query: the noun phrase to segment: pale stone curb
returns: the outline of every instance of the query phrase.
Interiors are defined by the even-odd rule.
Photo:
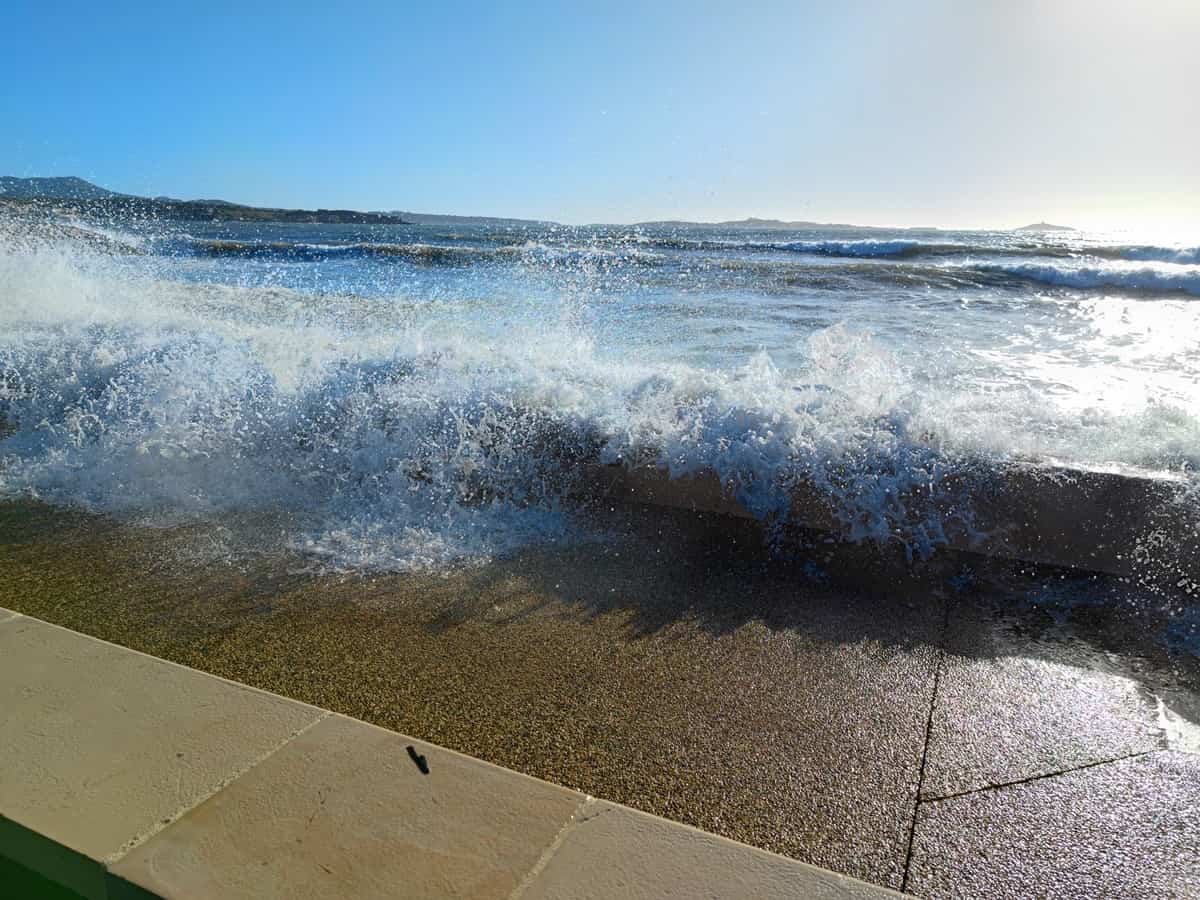
[[[104,867],[265,758],[328,712],[198,672],[22,615],[0,619],[0,853],[86,897],[104,896]]]
[[[909,896],[614,803],[589,797],[510,900],[585,900],[589,898],[628,898],[632,900],[681,900],[753,897],[757,900],[800,898],[807,900],[866,900]]]
[[[601,898],[785,897],[854,900],[900,894],[557,786],[374,726],[0,609],[0,854],[88,898],[344,897]]]

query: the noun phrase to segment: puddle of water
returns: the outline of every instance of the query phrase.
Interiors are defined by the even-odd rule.
[[[1156,696],[1158,725],[1163,730],[1168,749],[1200,754],[1200,725],[1190,721],[1169,707],[1162,697]]]

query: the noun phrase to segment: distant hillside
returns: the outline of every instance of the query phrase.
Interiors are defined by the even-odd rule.
[[[332,209],[305,210],[252,207],[220,200],[180,200],[164,197],[146,198],[112,192],[77,177],[39,178],[18,178],[3,175],[0,179],[0,201],[35,207],[50,212],[64,212],[91,218],[137,218],[170,221],[244,221],[331,224],[410,224],[405,218],[390,214]]]
[[[1072,227],[1052,224],[1044,222],[1040,222],[1027,225],[1014,229],[1016,231],[1041,231],[1056,232],[1075,231],[1076,229]]]
[[[791,231],[818,230],[837,230],[853,232],[890,232],[911,230],[934,231],[939,230],[935,228],[910,229],[906,228],[885,228],[878,226],[856,225],[844,223],[822,223],[810,221],[790,221],[749,217],[744,219],[713,222],[703,222],[683,220],[661,220],[636,223],[635,227],[680,228],[721,228],[733,230],[740,229],[766,231],[772,230]]]
[[[764,219],[751,217],[739,220],[729,220],[716,223],[719,227],[756,229],[778,229],[799,230],[824,227],[852,227],[841,225],[829,225],[808,221],[786,221],[775,219]]]
[[[802,221],[789,222],[775,219],[750,218],[715,222],[705,222],[685,220],[659,220],[639,222],[635,226],[648,227],[661,227],[704,228],[717,227],[734,229],[739,228],[762,230],[778,229],[783,230],[800,230],[824,227],[821,223]],[[851,226],[832,226],[836,227],[853,227]]]
[[[0,176],[0,197],[15,199],[78,199],[89,200],[120,196],[116,193],[100,187],[75,176],[61,177],[39,177],[23,178],[11,176]]]
[[[395,210],[387,214],[403,217],[407,222],[415,224],[448,225],[480,225],[504,227],[553,226],[559,224],[551,221],[514,218],[420,213]]]

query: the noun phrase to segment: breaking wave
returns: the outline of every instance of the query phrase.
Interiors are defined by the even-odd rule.
[[[922,257],[983,256],[1069,256],[1072,252],[1064,247],[1050,247],[1022,242],[993,243],[962,241],[926,241],[914,239],[881,239],[865,238],[834,240],[775,240],[726,238],[722,239],[693,239],[678,235],[671,236],[636,234],[617,238],[621,242],[666,249],[689,251],[764,253],[779,253],[838,258],[863,259],[902,259]]]
[[[495,251],[466,247],[444,246],[421,243],[369,243],[323,244],[283,241],[249,241],[217,239],[190,242],[189,249],[201,255],[219,257],[259,258],[303,261],[316,261],[341,258],[395,257],[428,264],[467,264],[478,259],[486,259],[495,255]]]
[[[33,248],[0,245],[0,416],[0,497],[30,496],[148,522],[171,522],[269,509],[284,517],[289,543],[330,569],[437,570],[581,532],[578,510],[594,485],[597,466],[654,464],[676,476],[714,472],[750,512],[767,521],[786,517],[793,488],[802,481],[821,490],[853,538],[899,541],[924,554],[944,541],[947,527],[971,528],[969,503],[914,507],[905,497],[938,495],[1015,457],[1056,455],[1179,470],[1200,467],[1200,423],[1191,412],[1164,402],[1131,418],[1114,412],[1058,410],[1023,385],[1014,391],[983,390],[928,368],[918,371],[868,334],[835,322],[797,334],[787,355],[751,348],[736,366],[682,361],[678,351],[656,361],[628,342],[607,353],[572,295],[523,317],[507,305],[422,305],[398,296],[308,293],[276,286],[234,285],[179,280],[168,259],[159,269],[144,257],[118,258],[68,243]],[[573,249],[531,241],[507,245],[539,265],[571,264]],[[1003,277],[1034,278],[1054,267],[1008,268]],[[344,252],[314,242],[294,252]]]
[[[556,259],[615,258],[628,262],[655,264],[664,259],[655,250],[716,254],[743,253],[755,255],[767,253],[854,259],[901,259],[921,257],[1047,255],[1046,249],[1020,245],[1002,247],[964,243],[929,243],[905,239],[888,240],[870,239],[801,241],[722,240],[628,234],[611,235],[569,232],[555,241],[525,239],[517,240],[507,235],[492,237],[486,244],[406,242],[353,242],[332,244],[285,241],[252,241],[228,239],[193,239],[178,246],[180,250],[204,256],[255,258],[308,261],[343,258],[393,258],[434,265],[458,265],[535,257],[551,257]],[[1066,255],[1067,251],[1050,250],[1050,255]]]
[[[314,243],[298,241],[253,241],[223,238],[178,240],[166,243],[167,250],[204,257],[258,259],[300,262],[365,259],[404,261],[415,265],[456,267],[503,262],[565,265],[589,262],[657,266],[689,258],[665,254],[688,254],[712,261],[735,263],[739,258],[749,263],[766,255],[908,263],[946,270],[955,268],[954,258],[964,259],[980,273],[999,274],[1056,285],[1081,288],[1112,287],[1140,290],[1172,290],[1197,293],[1197,272],[1172,270],[1171,265],[1200,265],[1200,248],[1170,248],[1145,245],[1043,245],[1013,242],[930,242],[908,239],[793,240],[783,241],[704,239],[634,233],[598,234],[569,231],[550,240],[510,234],[488,235],[485,240],[432,243],[425,241]],[[88,226],[93,233],[141,250],[147,239]],[[1062,264],[1002,261],[975,265],[971,259],[1063,259]],[[1141,267],[1125,266],[1134,262],[1151,263]],[[1089,259],[1113,262],[1087,264]]]
[[[1150,245],[1126,245],[1122,246],[1102,246],[1091,248],[1090,252],[1098,256],[1135,261],[1152,261],[1195,265],[1200,263],[1200,247],[1166,247]]]
[[[9,291],[0,337],[0,405],[10,431],[0,444],[0,496],[31,495],[100,512],[168,522],[262,508],[283,509],[294,522],[293,544],[335,568],[434,569],[559,536],[572,527],[571,496],[583,489],[589,466],[650,459],[675,475],[714,470],[762,518],[786,513],[789,481],[802,472],[841,500],[855,537],[903,538],[922,548],[938,543],[937,523],[907,520],[897,501],[904,487],[936,480],[948,459],[928,442],[884,354],[841,328],[814,336],[803,382],[783,375],[763,353],[735,372],[720,372],[691,366],[618,364],[601,358],[587,336],[563,327],[527,328],[499,346],[469,326],[439,337],[364,314],[357,320],[328,314],[318,299],[283,291],[194,284],[132,276],[84,254],[0,252],[0,271]]]
[[[539,241],[504,242],[494,246],[432,244],[423,242],[397,243],[358,242],[337,244],[321,244],[286,241],[249,241],[222,239],[194,239],[181,246],[184,251],[203,256],[306,262],[346,259],[396,259],[419,265],[438,266],[461,266],[502,261],[512,261],[539,264],[571,264],[585,261],[656,264],[661,257],[642,248],[624,248],[598,245],[594,243],[556,245]]]
[[[1065,266],[1049,264],[1020,263],[1016,264],[989,264],[976,267],[979,271],[1013,277],[1048,285],[1085,289],[1107,288],[1140,292],[1179,293],[1200,296],[1200,266],[1157,265],[1153,266],[1113,263],[1101,266],[1079,265]]]

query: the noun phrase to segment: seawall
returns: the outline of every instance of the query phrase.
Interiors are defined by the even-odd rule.
[[[1146,477],[1048,465],[1014,464],[994,469],[988,475],[945,479],[933,496],[904,496],[897,499],[911,510],[933,515],[945,524],[942,544],[950,549],[1134,578],[1172,579],[1172,585],[1185,588],[1200,579],[1200,510],[1185,481],[1163,477]],[[736,499],[734,488],[711,471],[672,478],[666,470],[650,466],[609,465],[597,472],[603,492],[630,502],[653,504],[745,518],[754,518]],[[801,480],[791,491],[790,521],[812,529],[849,537],[852,525],[812,483]]]

